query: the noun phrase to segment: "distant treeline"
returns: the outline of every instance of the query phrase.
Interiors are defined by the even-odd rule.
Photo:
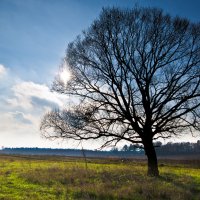
[[[3,148],[0,152],[2,154],[13,154],[34,155],[50,155],[71,156],[76,156],[81,157],[85,156],[90,157],[127,157],[140,156],[144,156],[144,150],[140,147],[135,145],[129,144],[131,145],[124,145],[122,149],[114,148],[109,151],[86,150],[74,149],[62,149],[40,148],[22,148],[24,147],[18,148]],[[158,155],[166,155],[164,156],[171,155],[200,155],[200,140],[198,140],[197,143],[192,143],[188,142],[184,143],[168,143],[163,145],[161,142],[154,143],[155,148],[156,146],[156,151]]]
[[[156,151],[158,155],[177,155],[196,154],[200,154],[200,140],[199,140],[195,143],[186,142],[178,143],[172,143],[170,142],[166,144],[161,144],[163,143],[159,142],[154,143],[155,148],[156,146]],[[130,144],[128,147],[128,145],[124,145],[124,146],[122,149],[122,151],[128,152],[131,151],[139,151],[140,148],[141,147]]]
[[[161,145],[161,146],[156,148],[156,151],[158,155],[176,155],[185,154],[183,155],[190,154],[200,154],[200,140],[198,140],[197,143],[192,143],[188,142],[182,143],[168,143],[164,145],[157,143],[157,146]]]
[[[60,149],[42,148],[25,148],[21,147],[23,148],[5,148],[0,151],[1,154],[11,154],[30,155],[54,155],[67,156],[71,156],[84,157],[82,156],[91,157],[128,157],[136,155],[143,155],[143,151],[137,151],[131,152],[133,151],[128,152],[122,151],[118,151],[116,148],[109,151],[105,151],[89,150],[71,149]]]

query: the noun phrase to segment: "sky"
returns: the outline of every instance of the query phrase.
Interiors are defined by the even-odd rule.
[[[176,17],[176,15],[187,18],[194,22],[200,22],[200,14],[199,10],[200,4],[200,0],[0,0],[0,147],[40,147],[63,148],[80,148],[77,143],[62,141],[50,141],[42,138],[39,129],[41,119],[44,114],[52,108],[68,106],[69,98],[63,95],[50,92],[51,85],[65,55],[65,51],[68,43],[72,41],[98,17],[103,7],[114,7],[131,8],[135,6],[154,7],[162,8],[166,12]],[[95,148],[99,145],[94,142],[82,144],[88,149]],[[179,141],[194,141],[200,138],[185,137]]]

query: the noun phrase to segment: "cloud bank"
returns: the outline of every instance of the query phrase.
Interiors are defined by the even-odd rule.
[[[68,100],[68,98],[64,95],[58,94],[54,92],[51,92],[49,87],[45,84],[41,84],[30,81],[25,81],[15,76],[11,69],[8,68],[1,64],[0,65],[0,85],[2,86],[0,96],[0,146],[13,147],[25,146],[52,147],[56,144],[45,140],[41,138],[39,128],[41,119],[44,114],[48,111],[52,109],[63,108]]]

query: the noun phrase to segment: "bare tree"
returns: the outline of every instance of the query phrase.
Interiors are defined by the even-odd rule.
[[[69,109],[58,111],[53,111],[45,115],[41,124],[41,129],[46,137],[51,138],[61,138],[79,140],[99,139],[102,138],[105,146],[112,144],[116,145],[120,140],[125,140],[137,145],[141,144],[145,151],[148,161],[148,175],[155,176],[159,175],[156,152],[154,148],[153,141],[160,138],[167,138],[181,134],[196,133],[200,132],[200,25],[178,17],[172,17],[162,12],[163,10],[147,8],[135,8],[131,10],[123,10],[115,8],[102,10],[99,18],[93,22],[91,26],[85,31],[74,41],[68,45],[65,59],[69,66],[72,74],[72,79],[66,84],[57,78],[53,84],[53,90],[61,93],[70,95],[75,98],[77,103]]]

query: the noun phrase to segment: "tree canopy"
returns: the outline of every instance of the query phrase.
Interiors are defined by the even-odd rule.
[[[103,9],[98,19],[93,22],[92,25],[68,45],[65,60],[73,77],[66,83],[57,77],[53,84],[53,90],[65,94],[77,99],[74,105],[63,110],[52,111],[46,114],[43,119],[41,125],[41,129],[46,137],[51,138],[61,138],[78,140],[103,139],[105,146],[112,144],[115,145],[122,140],[128,141],[134,144],[142,144],[148,159],[148,175],[158,175],[157,160],[155,150],[152,141],[161,138],[167,138],[181,134],[189,133],[195,134],[200,131],[200,25],[178,17],[172,17],[159,9],[151,8],[135,8],[128,10],[123,10],[116,8]]]

